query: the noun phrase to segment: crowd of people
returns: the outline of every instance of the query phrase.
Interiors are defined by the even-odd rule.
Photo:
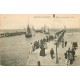
[[[33,42],[35,43],[31,43],[32,45],[32,52],[35,51],[35,50],[40,48],[40,56],[44,56],[43,57],[46,55],[45,50],[47,47],[47,42],[51,41],[55,39],[55,36],[50,35],[48,36],[47,36],[44,38],[40,40]],[[65,59],[66,64],[69,65],[69,64],[72,65],[75,60],[75,56],[77,47],[78,47],[77,42],[73,42],[72,44],[71,42],[72,47],[69,47],[67,51],[64,53]],[[62,42],[61,40],[62,44],[62,48],[67,47],[67,41],[65,41],[62,37]],[[54,52],[53,48],[51,48],[50,53],[51,59],[54,59]]]
[[[64,53],[65,57],[65,61],[67,64],[68,66],[69,64],[72,65],[75,60],[75,56],[77,47],[78,47],[77,42],[73,42],[72,45],[72,47],[70,48]]]
[[[67,51],[64,53],[65,57],[65,61],[68,66],[69,64],[72,65],[75,59],[76,50],[78,47],[78,46],[77,42],[71,42],[71,47],[69,47]],[[64,39],[62,39],[62,48],[66,47],[67,45],[67,41],[64,41]]]
[[[47,42],[48,42],[54,39],[55,37],[51,35],[50,35],[48,36],[47,36],[44,38],[40,40],[36,41],[33,43],[31,43],[32,47],[31,53],[37,49],[41,48],[40,49],[40,56],[45,56],[45,50],[47,47]]]

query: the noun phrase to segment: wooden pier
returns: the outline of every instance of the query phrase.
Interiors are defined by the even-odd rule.
[[[59,53],[59,58],[58,55],[57,47],[60,51],[62,50],[63,51],[62,49],[64,48],[60,47],[60,50],[58,46],[59,44],[57,43],[61,42],[61,38],[63,38],[65,31],[66,30],[61,30],[63,31],[60,31],[54,35],[57,36],[57,40],[55,40],[57,41],[53,40],[49,42],[47,42],[47,48],[45,50],[45,54],[46,52],[45,56],[40,56],[40,49],[41,48],[37,49],[30,54],[29,55],[26,65],[29,66],[50,66],[55,65],[53,66],[60,65],[66,65],[64,64],[63,64],[65,59],[61,60],[63,61],[57,62],[60,58],[61,57]],[[54,59],[51,59],[50,52],[51,48],[55,49],[54,50],[55,55],[54,53]],[[60,52],[60,53],[64,53],[64,52]],[[65,49],[63,50],[65,51]],[[62,55],[63,55],[64,54],[62,54]],[[58,64],[57,65],[57,63],[58,63]],[[59,63],[60,63],[60,64],[59,65]]]
[[[9,33],[10,32],[6,33],[0,33],[0,38],[7,37],[9,37],[19,35],[25,34],[25,32],[15,32]]]

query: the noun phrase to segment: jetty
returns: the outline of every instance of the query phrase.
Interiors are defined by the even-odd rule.
[[[26,63],[26,66],[75,66],[80,66],[80,53],[79,55],[80,52],[79,47],[80,49],[80,44],[79,37],[80,33],[72,33],[74,34],[66,32],[65,30],[60,30],[62,31],[59,31],[55,33],[56,38],[54,41],[54,39],[51,41],[47,42],[47,48],[45,50],[45,54],[46,52],[45,56],[40,56],[40,49],[41,48],[37,49],[30,54],[29,55],[28,59]],[[65,60],[65,57],[64,53],[70,48],[72,48],[72,41],[75,42],[73,41],[77,41],[78,45],[78,47],[75,52],[75,59],[72,65],[68,64],[68,65],[67,64]],[[54,57],[52,60],[50,53],[51,48],[53,48],[54,52]],[[66,46],[62,46],[62,44],[63,40],[62,42],[63,38],[65,42],[66,40],[67,42],[67,46],[65,47]]]
[[[65,49],[63,50],[62,46],[61,48],[62,45],[60,43],[62,42],[64,35],[66,31],[65,29],[60,31],[59,31],[55,33],[55,35],[56,39],[54,39],[51,41],[47,42],[47,48],[45,50],[45,56],[40,56],[40,49],[41,48],[37,49],[30,54],[29,55],[26,65],[27,66],[52,66],[55,65],[53,66],[60,65],[66,65],[64,64],[63,64],[65,59],[63,58],[62,57],[63,54],[60,54],[61,52],[64,53]],[[55,55],[54,53],[54,59],[51,59],[50,52],[51,48],[55,49],[54,50]],[[61,60],[61,58],[62,58],[62,59]]]
[[[0,33],[0,38],[7,37],[15,36],[25,34],[25,32],[19,32],[15,31],[17,32],[10,32],[4,33]]]

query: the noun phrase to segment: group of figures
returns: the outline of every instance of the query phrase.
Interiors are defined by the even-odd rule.
[[[54,39],[55,37],[51,35],[47,36],[44,38],[40,40],[33,42],[35,43],[30,43],[32,44],[32,48],[31,53],[37,49],[41,48],[40,49],[40,56],[45,56],[45,50],[47,47],[47,42],[48,42]]]
[[[56,37],[51,35],[47,36],[44,38],[40,40],[33,42],[35,43],[31,43],[32,45],[32,51],[31,52],[35,51],[35,50],[40,48],[40,56],[44,56],[42,57],[46,56],[45,49],[47,49],[47,42],[49,42],[56,39]],[[75,60],[76,48],[77,50],[78,46],[77,42],[73,42],[71,43],[72,47],[69,47],[67,51],[64,53],[65,57],[65,61],[67,65],[72,65]],[[67,47],[67,41],[64,40],[64,38],[61,39],[62,44],[62,48]],[[54,59],[54,52],[53,48],[51,48],[50,53],[51,59]]]
[[[72,48],[70,50],[70,48],[64,53],[65,57],[65,61],[67,64],[68,66],[69,64],[72,65],[75,60],[76,48],[77,50],[78,46],[77,42],[73,42],[72,44]]]
[[[40,51],[40,56],[45,56],[46,54],[45,55],[45,50],[47,47],[47,43],[45,42],[48,42],[54,39],[55,38],[51,35],[49,35],[49,38],[47,35],[46,39],[41,40]]]

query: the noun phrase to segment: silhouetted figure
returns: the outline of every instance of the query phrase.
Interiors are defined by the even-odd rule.
[[[39,47],[39,41],[36,41],[36,49],[40,48]]]
[[[43,48],[45,47],[41,48],[40,52],[40,56],[43,56],[44,58],[45,54],[45,48]]]
[[[65,41],[65,48],[67,45],[67,41]]]
[[[65,62],[68,66],[68,52],[67,50],[64,54],[65,58]]]
[[[53,55],[54,55],[54,51],[53,48],[51,48],[50,53],[52,60],[54,58]]]
[[[35,50],[34,43],[31,43],[32,46],[31,53]]]
[[[75,50],[79,47],[78,46],[77,42],[74,42],[73,41],[72,46]]]
[[[70,60],[69,59],[70,47],[67,52],[67,63],[68,65]]]
[[[73,62],[75,59],[75,50],[74,49],[70,50],[72,51],[73,58]]]
[[[68,57],[70,61],[70,65],[74,64],[73,63],[73,57],[71,49],[68,54]]]
[[[45,56],[45,48],[43,47],[42,51],[43,49],[43,56]]]
[[[42,49],[44,47],[43,44],[43,40],[41,38],[40,43],[40,48]]]
[[[65,55],[65,59],[69,58],[68,57],[67,51],[63,54]]]

